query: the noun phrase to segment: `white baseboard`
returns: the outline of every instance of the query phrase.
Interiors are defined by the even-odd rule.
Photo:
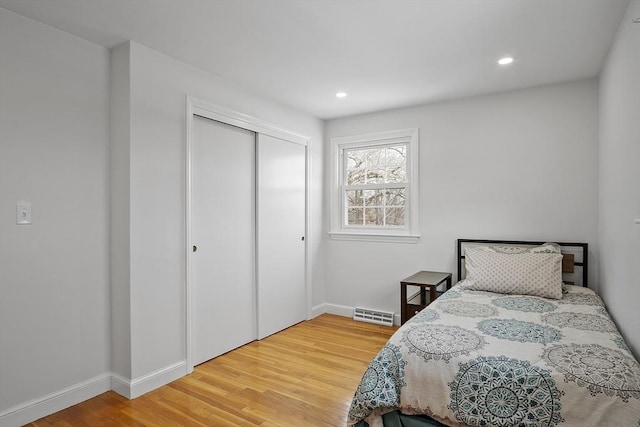
[[[0,413],[0,427],[19,427],[89,399],[105,392],[112,390],[129,399],[135,398],[175,380],[187,374],[186,369],[186,361],[181,361],[130,381],[114,373],[106,373],[51,394],[15,406]]]
[[[353,318],[353,314],[355,309],[355,307],[340,305],[336,304],[326,303],[325,306],[325,312],[331,314]]]
[[[328,303],[324,303],[312,308],[312,314],[311,318],[314,318],[322,314],[327,313],[347,317],[353,318],[355,307],[341,305]],[[400,325],[400,314],[394,314],[394,325]]]
[[[322,303],[324,304],[317,305],[319,306],[312,307],[310,316],[308,320],[310,320],[322,314],[326,313],[326,304]]]
[[[173,364],[141,377],[134,379],[131,383],[131,399],[138,397],[146,393],[169,383],[186,375],[187,375],[186,366],[186,361],[183,361]]]
[[[111,389],[115,392],[128,399],[131,399],[130,395],[131,391],[131,381],[117,374],[113,373],[111,375]]]
[[[129,399],[133,399],[182,377],[187,374],[186,367],[186,361],[181,361],[132,380],[128,380],[116,374],[112,374],[111,379],[111,389],[117,393]]]
[[[79,403],[108,391],[111,389],[111,376],[108,372],[101,375],[40,398],[32,400],[8,409],[0,414],[0,426],[5,427],[19,427],[31,422]]]

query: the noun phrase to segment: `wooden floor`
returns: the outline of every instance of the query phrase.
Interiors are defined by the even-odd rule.
[[[230,426],[344,426],[353,393],[370,360],[396,329],[354,321],[348,318],[325,314],[312,320],[301,323],[265,339],[247,345],[196,367],[193,373],[133,400],[128,400],[113,392],[108,392],[67,409],[38,420],[28,426]]]

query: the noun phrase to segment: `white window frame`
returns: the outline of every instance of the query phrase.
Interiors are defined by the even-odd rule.
[[[420,237],[419,230],[419,132],[418,128],[412,128],[352,136],[331,138],[332,159],[331,190],[331,225],[329,234],[332,239],[343,240],[369,241],[403,243],[417,243]],[[405,226],[382,227],[378,226],[346,226],[345,190],[349,188],[344,183],[345,168],[344,155],[345,150],[391,145],[405,143],[407,148],[406,161],[407,173],[405,216]]]

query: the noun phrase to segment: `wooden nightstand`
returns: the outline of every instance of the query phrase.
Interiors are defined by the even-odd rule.
[[[445,291],[451,288],[452,284],[452,274],[448,273],[427,271],[421,271],[401,281],[401,324],[403,324],[416,314],[427,306],[437,298],[439,294],[445,293],[442,291],[438,291],[436,288],[446,282],[446,287]],[[411,286],[420,287],[419,291],[407,298],[407,286]],[[429,288],[429,299],[427,300],[427,288]]]

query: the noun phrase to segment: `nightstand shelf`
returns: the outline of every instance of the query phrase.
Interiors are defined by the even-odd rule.
[[[403,324],[416,314],[426,307],[440,295],[452,287],[452,274],[448,273],[427,271],[421,271],[401,281],[401,324]],[[410,296],[406,295],[408,286],[419,287],[419,290]],[[446,283],[445,289],[440,292],[437,288]],[[427,289],[430,291],[427,300]]]

